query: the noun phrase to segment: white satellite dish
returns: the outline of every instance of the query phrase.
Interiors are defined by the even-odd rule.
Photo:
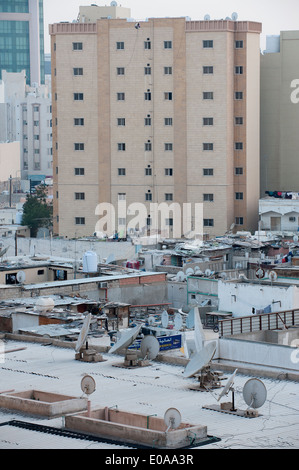
[[[237,21],[238,17],[238,14],[235,12],[233,12],[231,16],[233,21]]]
[[[83,325],[76,343],[75,350],[77,352],[81,349],[83,345],[86,340],[88,333],[90,325],[91,319],[91,313],[89,313],[85,319],[83,323]]]
[[[174,319],[174,325],[176,330],[179,331],[181,330],[183,323],[181,314],[177,313],[176,312]]]
[[[16,279],[17,277],[17,281],[21,284],[23,284],[25,282],[26,276],[25,272],[23,271],[19,271],[17,274]]]
[[[152,326],[153,324],[154,326],[155,321],[155,317],[151,316],[149,316],[148,319],[148,324]]]
[[[117,2],[113,0],[112,2],[111,0],[110,6],[117,6]]]
[[[204,16],[204,20],[207,21],[211,20],[210,19],[210,15],[208,14],[207,14]]]
[[[278,277],[277,273],[274,271],[270,271],[269,276],[269,278],[271,281],[272,282],[276,281]]]
[[[245,384],[243,388],[243,396],[244,400],[249,407],[256,409],[261,407],[265,403],[267,396],[267,392],[266,388],[264,384],[261,380],[256,378],[253,378],[248,380]]]
[[[161,317],[161,322],[163,327],[166,328],[168,327],[169,321],[169,317],[168,313],[164,310]]]
[[[183,271],[179,271],[176,275],[176,280],[180,282],[183,282],[186,278],[186,277]]]
[[[205,272],[205,276],[209,277],[211,275],[212,271],[210,269],[206,269]]]
[[[158,354],[160,349],[160,345],[158,341],[155,337],[151,335],[147,335],[142,339],[140,347],[142,355],[142,357],[147,359],[152,360],[156,358]]]
[[[299,238],[298,239],[298,235],[294,235],[293,237],[293,241],[297,243]],[[1,253],[0,255],[1,257]]]
[[[189,313],[188,314],[186,321],[186,324],[187,328],[191,329],[194,328],[194,309],[191,309]]]
[[[82,378],[81,383],[81,389],[86,395],[90,395],[94,392],[96,388],[96,384],[94,379],[90,375],[86,375]]]
[[[197,266],[196,268],[195,266],[195,270],[194,270],[196,275],[200,276],[204,274],[203,273],[201,269]]]
[[[224,388],[220,394],[218,398],[218,402],[224,395],[228,394],[229,391],[233,391],[233,385],[236,374],[238,369],[237,368],[228,380]]]
[[[193,356],[187,365],[182,377],[189,378],[200,372],[203,368],[208,366],[214,355],[216,351],[216,341],[209,343],[203,347],[202,351]]]
[[[109,265],[107,264],[110,264],[115,261],[115,256],[114,254],[110,254],[107,259],[105,263],[105,264]]]
[[[108,353],[110,354],[118,352],[123,349],[127,349],[134,341],[137,337],[140,331],[142,325],[138,325],[138,326],[129,329],[124,332],[123,333],[120,338],[110,349]]]
[[[255,274],[258,279],[262,279],[265,275],[265,273],[264,269],[260,268],[258,268],[255,273]]]
[[[188,268],[186,271],[186,275],[189,276],[193,275],[194,273],[194,272],[193,268]]]
[[[176,429],[180,426],[181,422],[182,421],[180,412],[175,408],[170,408],[165,412],[164,417],[164,422],[167,427],[167,431],[166,432],[170,429]]]
[[[0,251],[0,257],[2,258],[7,252],[9,248],[10,247],[7,247],[3,249]]]
[[[224,280],[228,278],[226,277],[228,277],[226,272],[222,272],[220,275],[220,277]]]
[[[202,351],[203,347],[204,347],[205,335],[201,320],[199,311],[198,307],[194,307],[194,338],[196,349],[197,353],[198,352]]]

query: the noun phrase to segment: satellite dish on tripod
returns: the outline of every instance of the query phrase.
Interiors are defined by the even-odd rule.
[[[123,367],[134,367],[138,366],[138,361],[137,352],[134,350],[129,350],[129,346],[134,342],[138,335],[141,329],[142,324],[135,327],[126,331],[122,334],[120,338],[109,351],[108,354],[117,353],[124,349],[126,350],[124,364],[123,362]]]
[[[233,386],[235,377],[238,369],[237,368],[228,380],[224,388],[220,394],[218,398],[218,402],[224,395],[228,394],[231,390],[232,394],[232,406],[231,411],[236,411],[235,409],[234,390]]]
[[[75,350],[78,353],[83,346],[83,345],[86,340],[88,333],[90,325],[91,319],[91,313],[89,313],[85,319],[83,323],[83,325],[76,343]]]
[[[216,351],[216,341],[207,344],[202,350],[202,351],[196,354],[192,357],[187,365],[183,374],[183,378],[189,378],[199,373],[204,368],[208,367]]]
[[[164,417],[164,422],[167,427],[166,433],[167,432],[170,430],[168,429],[176,429],[180,426],[181,422],[182,421],[180,412],[175,408],[170,408],[165,412]]]

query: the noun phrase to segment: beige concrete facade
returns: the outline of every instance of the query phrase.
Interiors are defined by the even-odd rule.
[[[212,236],[223,234],[235,222],[237,229],[255,230],[257,226],[259,191],[259,49],[260,23],[225,21],[188,21],[184,18],[153,18],[140,23],[140,28],[125,20],[99,20],[95,23],[75,23],[50,25],[52,44],[53,129],[54,209],[55,222],[54,231],[60,235],[69,237],[94,234],[98,216],[94,214],[97,204],[107,202],[117,208],[119,198],[123,198],[127,206],[136,202],[143,203],[145,208],[143,227],[153,203],[193,203],[203,203],[204,232]],[[120,217],[127,224],[130,217],[116,212],[116,223]],[[74,118],[84,118],[84,126],[74,126]],[[84,143],[84,151],[74,151],[74,143]],[[84,93],[83,101],[74,101],[74,93]],[[83,75],[74,77],[74,68],[83,68]],[[84,193],[85,200],[75,200],[75,192]],[[73,43],[82,43],[82,50],[73,50]],[[75,168],[84,168],[84,175],[75,175]],[[85,218],[82,225],[76,224],[76,218]],[[243,174],[235,175],[237,166]],[[242,148],[235,151],[236,143]]]
[[[270,47],[273,42],[273,38],[269,37],[267,42],[269,46],[261,57],[261,197],[265,197],[265,191],[299,191],[298,170],[298,158],[299,136],[298,130],[299,108],[298,90],[299,86],[299,63],[298,59],[299,37],[299,31],[282,31],[275,47]]]

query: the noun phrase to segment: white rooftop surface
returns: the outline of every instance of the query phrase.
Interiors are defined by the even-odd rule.
[[[9,350],[26,347],[26,349],[5,354],[4,361],[0,362],[0,392],[13,389],[17,392],[33,389],[79,397],[83,395],[80,386],[83,375],[90,374],[96,380],[96,390],[90,397],[92,408],[107,406],[148,415],[156,415],[163,418],[166,410],[173,406],[180,411],[183,422],[206,425],[209,434],[222,440],[197,449],[267,449],[272,448],[299,449],[299,383],[277,379],[261,378],[267,389],[267,399],[264,405],[258,410],[261,416],[251,419],[204,409],[204,405],[219,404],[217,398],[222,389],[216,389],[211,392],[190,391],[188,387],[198,383],[196,378],[183,379],[182,375],[185,367],[152,361],[150,366],[134,369],[126,369],[112,366],[123,362],[123,356],[104,354],[105,362],[91,363],[75,361],[75,350],[28,342],[8,341],[5,345],[5,349]],[[13,420],[23,421],[61,428],[63,424],[63,418],[45,419],[0,409],[0,445],[0,449],[73,449],[125,449],[127,446],[74,439],[27,430],[1,424]],[[250,377],[237,374],[235,381],[235,407],[243,410],[247,408],[242,393],[243,386]],[[230,372],[224,375],[223,386],[230,376]],[[231,393],[220,401],[231,401]]]

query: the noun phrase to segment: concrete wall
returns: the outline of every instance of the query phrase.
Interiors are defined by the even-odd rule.
[[[11,175],[14,179],[20,170],[20,142],[11,142],[9,143],[0,143],[0,177],[1,181],[7,181]]]

